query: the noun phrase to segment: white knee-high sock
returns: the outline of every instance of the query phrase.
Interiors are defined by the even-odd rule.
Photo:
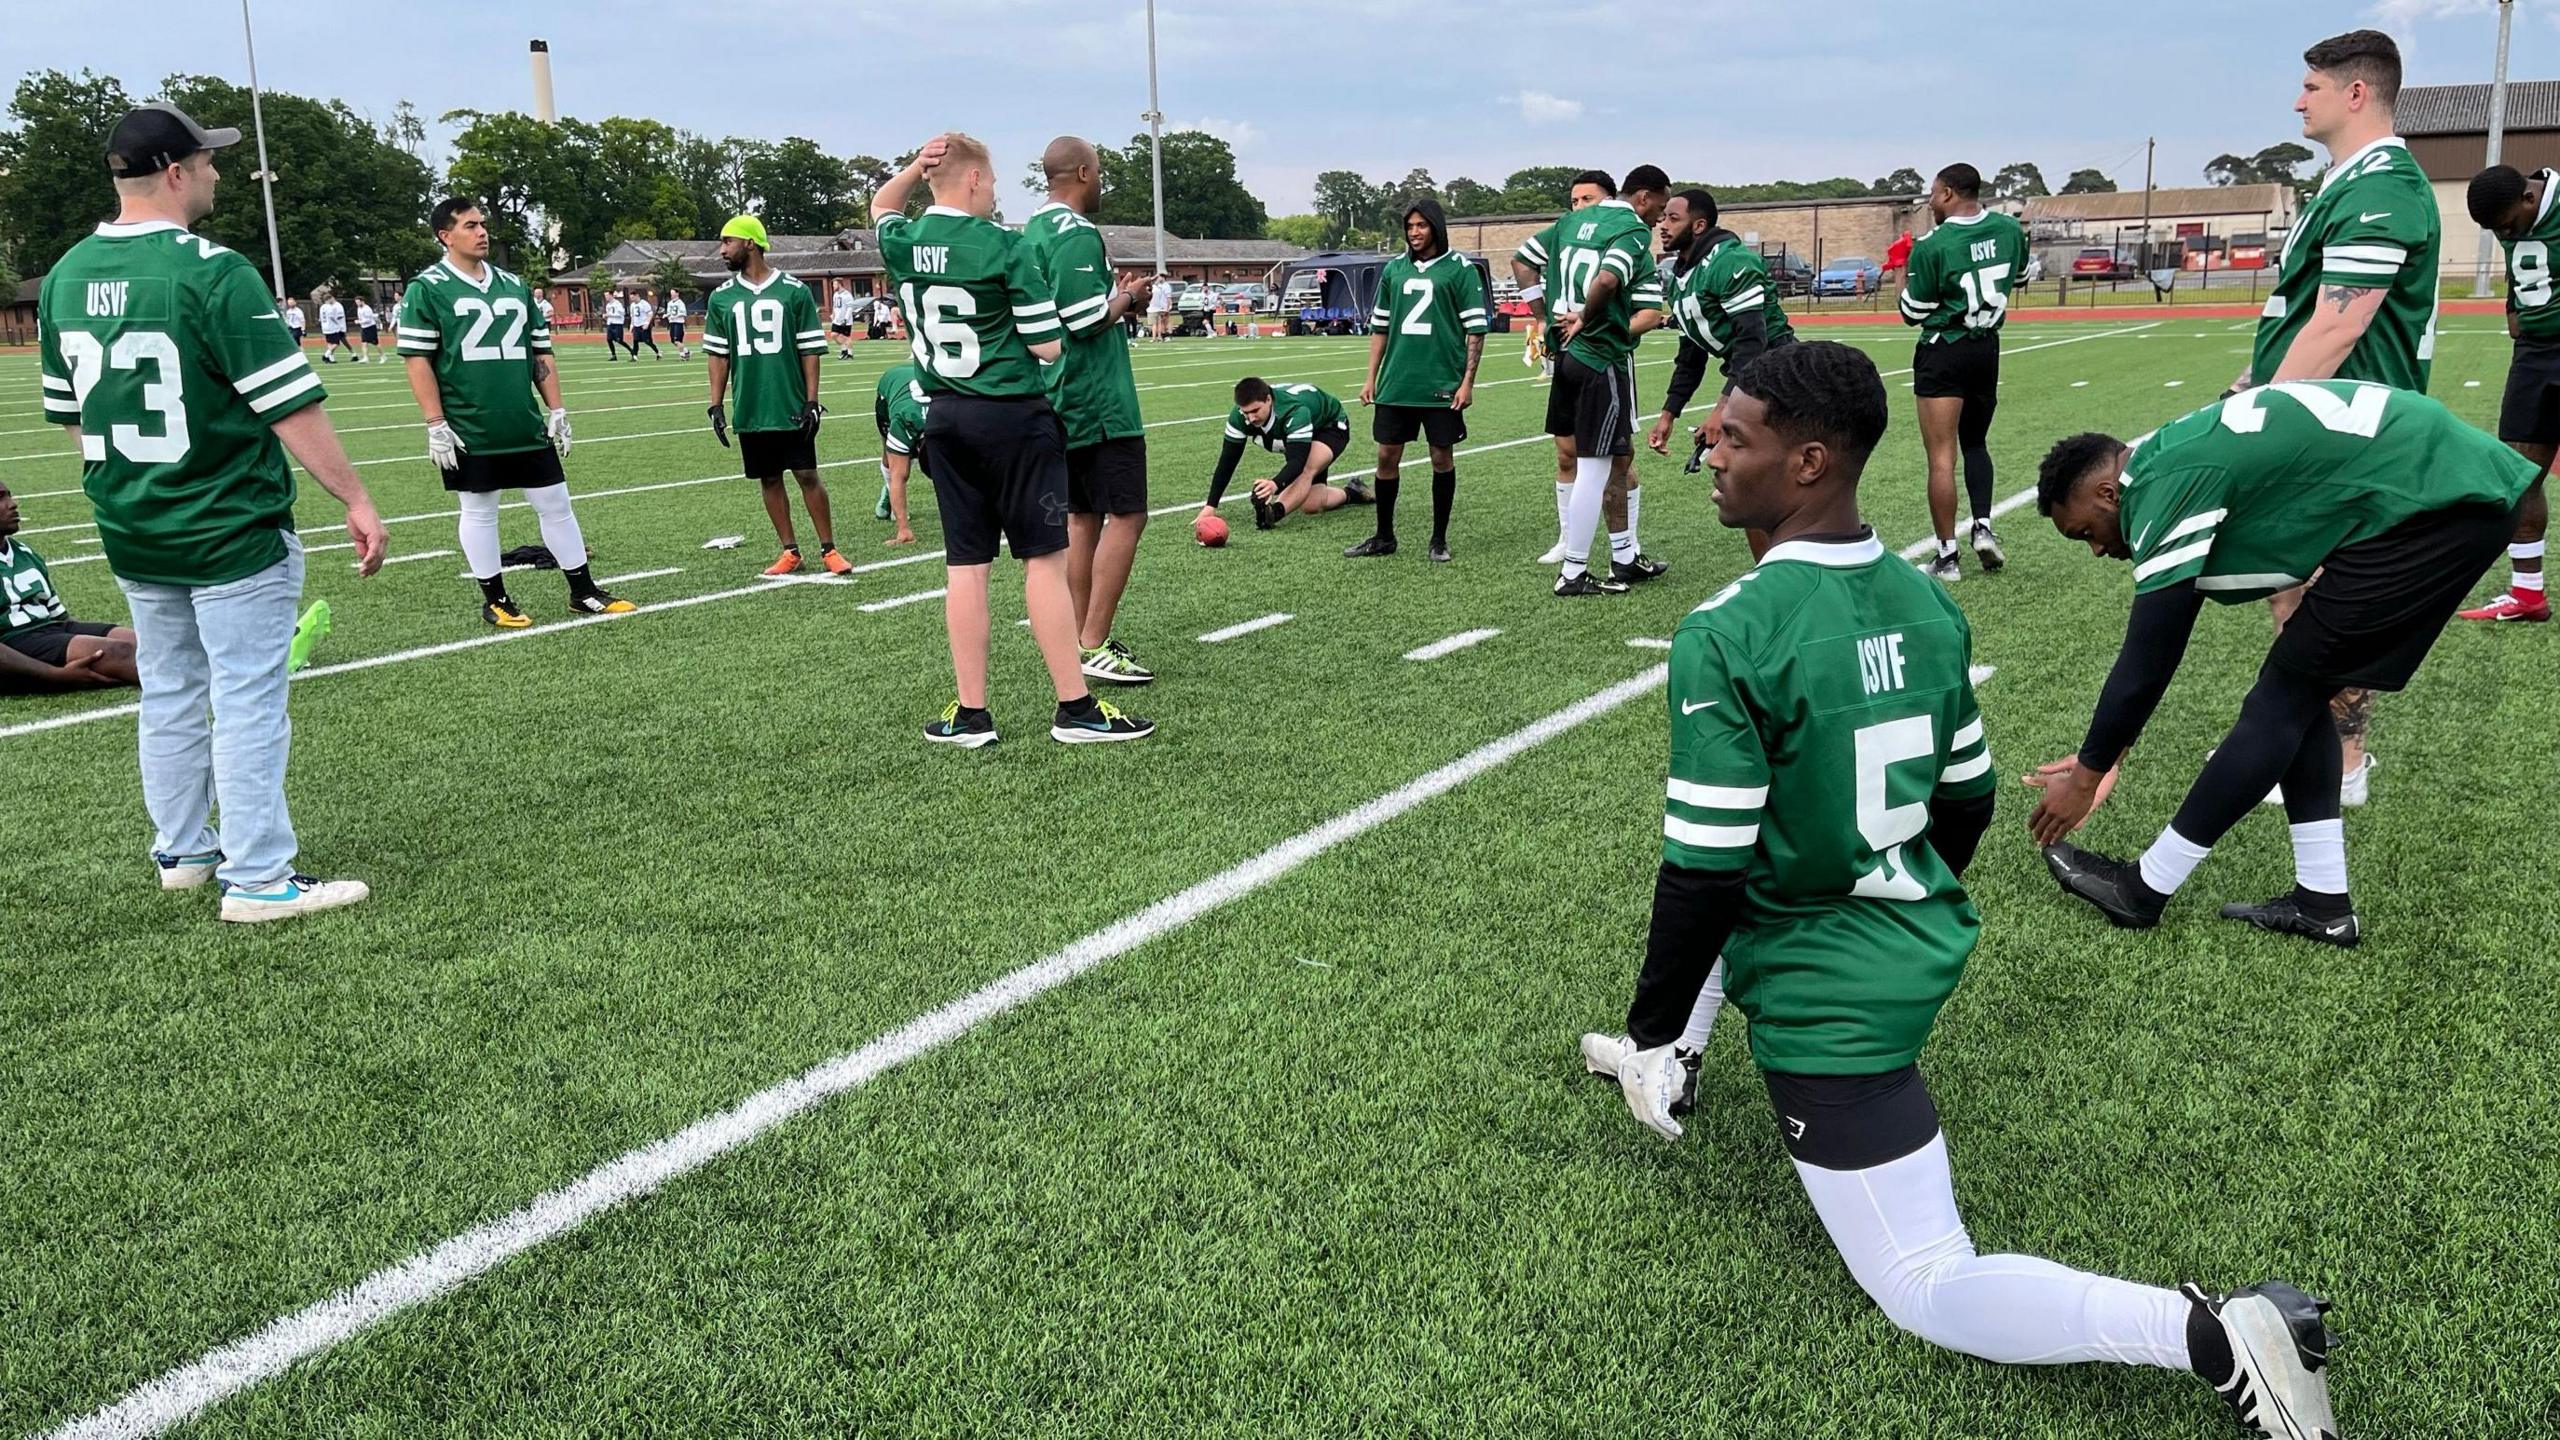
[[[1569,578],[1585,572],[1604,506],[1604,493],[1609,482],[1611,463],[1607,457],[1577,459],[1577,474],[1570,501],[1563,538],[1566,550],[1562,573]]]
[[[2165,828],[2154,844],[2143,853],[2139,860],[2140,873],[2145,884],[2160,894],[2174,894],[2209,854],[2209,847],[2200,846],[2182,836],[2172,826]]]
[[[1939,1346],[1999,1363],[2048,1364],[2094,1361],[2185,1369],[2190,1365],[2185,1329],[2191,1303],[2175,1291],[2075,1270],[2040,1258],[2015,1254],[1977,1255],[1956,1207],[1944,1134],[1920,1150],[1880,1166],[1837,1172],[1795,1162],[1808,1195],[1854,1278],[1897,1325]]]
[[[2535,570],[2528,572],[2515,569],[2514,562],[2523,561],[2539,562],[2545,557],[2546,541],[2513,542],[2507,547],[2511,565],[2511,584],[2515,589],[2536,591],[2545,590],[2544,573],[2538,564]]]
[[[545,544],[551,551],[562,570],[578,570],[587,564],[587,554],[579,524],[575,516],[565,483],[524,491],[527,501],[538,517]]]
[[[1570,482],[1559,482],[1556,486],[1556,507],[1559,543],[1564,543],[1569,533],[1571,499],[1575,486]]]
[[[1624,533],[1627,537],[1630,545],[1640,549],[1639,532],[1639,523],[1641,503],[1641,486],[1631,484],[1626,496],[1626,509],[1627,519]]]
[[[1703,1049],[1709,1037],[1715,1020],[1724,1002],[1724,961],[1720,955],[1711,968],[1683,1032],[1674,1046],[1677,1050],[1694,1051]]]
[[[2289,829],[2296,862],[2297,882],[2303,889],[2331,895],[2345,895],[2348,887],[2342,819],[2320,821],[2292,824]]]
[[[483,493],[463,492],[457,495],[459,514],[459,543],[473,578],[486,579],[497,576],[502,570],[499,524],[500,495],[494,492]]]

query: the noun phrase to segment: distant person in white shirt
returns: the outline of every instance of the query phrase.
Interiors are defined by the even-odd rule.
[[[306,313],[298,300],[279,300],[288,328],[299,348],[306,340]]]
[[[665,302],[663,317],[667,327],[671,342],[677,346],[679,359],[689,358],[685,332],[688,309],[679,292],[671,290]]]
[[[604,314],[609,361],[619,359],[624,339],[627,312],[621,292],[611,290],[606,296]],[[630,357],[636,362],[636,348]]]
[[[360,346],[357,358],[357,364],[378,356],[380,345],[380,316],[368,299],[360,298],[357,305],[356,322]]]
[[[850,347],[857,306],[849,281],[837,280],[831,298],[830,329],[838,346],[839,358],[852,359]]]
[[[1170,338],[1174,303],[1171,286],[1159,283],[1149,296],[1148,311],[1152,341],[1164,341]]]
[[[346,330],[346,314],[343,306],[330,292],[323,290],[317,294],[319,326],[324,343],[324,363],[336,364],[335,351],[340,348],[347,348],[351,358],[360,359],[348,344]]]
[[[553,305],[546,295],[538,295],[535,302],[547,329],[553,319]]]
[[[646,344],[651,350],[654,358],[663,360],[663,354],[650,334],[654,314],[652,300],[653,291],[645,290],[631,300],[629,310],[629,326],[626,343],[635,362],[639,346]]]
[[[874,341],[881,340],[888,334],[891,320],[891,306],[885,294],[880,294],[872,297],[866,309],[868,318],[867,338]]]

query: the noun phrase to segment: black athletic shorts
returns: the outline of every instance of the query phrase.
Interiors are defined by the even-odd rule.
[[[441,472],[445,490],[457,493],[487,493],[510,489],[531,490],[564,483],[565,476],[560,459],[553,447],[547,444],[534,449],[500,454],[485,454],[464,450],[455,469]]]
[[[1409,443],[1419,435],[1424,437],[1428,445],[1435,448],[1452,448],[1465,440],[1468,434],[1464,412],[1447,406],[1382,405],[1375,407],[1372,434],[1373,442],[1380,445],[1400,445]]]
[[[1141,514],[1147,509],[1147,461],[1144,437],[1121,437],[1067,450],[1068,506],[1070,514],[1113,516]]]
[[[2503,553],[2514,532],[2514,507],[2476,502],[2418,515],[2379,535],[2345,546],[2328,556],[2268,654],[2270,662],[2325,685],[2392,691],[2404,690],[2445,625],[2479,579]]]
[[[684,340],[686,326],[685,322],[672,321],[667,324],[667,329],[671,342],[681,344]]]
[[[345,345],[347,341],[346,331],[324,331],[322,337],[325,345]]]
[[[1315,484],[1329,483],[1331,465],[1338,462],[1352,437],[1347,424],[1318,431],[1310,441],[1290,443],[1283,447],[1284,462],[1282,468],[1273,478],[1278,489],[1284,490],[1309,477],[1308,465],[1314,444],[1323,444],[1332,455],[1323,466],[1313,470],[1311,480]]]
[[[815,436],[797,428],[789,430],[738,432],[736,438],[745,476],[752,479],[779,479],[787,473],[816,471]]]
[[[919,456],[934,487],[948,565],[959,566],[992,564],[1001,537],[1020,561],[1064,550],[1067,544],[1068,474],[1063,425],[1044,397],[1003,400],[943,393],[930,406]]]
[[[290,332],[298,347],[306,342],[306,331],[301,328],[291,328]]]
[[[2498,422],[2497,439],[2510,444],[2560,445],[2560,344],[2541,344],[2519,341],[2514,348]]]
[[[1798,1162],[1839,1172],[1866,1169],[1898,1159],[1924,1148],[1939,1132],[1940,1124],[1933,1100],[1915,1064],[1877,1075],[1811,1075],[1763,1070],[1763,1079],[1778,1117],[1782,1142]]]
[[[60,666],[66,658],[69,640],[76,637],[105,637],[116,627],[108,623],[65,620],[37,626],[0,640],[3,644],[46,665]]]
[[[1913,362],[1913,394],[1919,398],[1959,398],[1971,401],[1996,401],[2000,366],[2000,343],[1996,333],[1986,333],[1964,339],[1945,342],[1922,342],[1915,347]]]
[[[1557,357],[1549,394],[1547,434],[1574,438],[1578,459],[1632,456],[1635,401],[1632,369],[1625,365],[1597,371],[1569,352]]]
[[[829,329],[830,333],[849,340],[852,333],[852,326],[848,324],[830,324]]]
[[[379,345],[379,332],[378,327],[366,326],[361,329],[360,334],[363,343],[367,345]]]

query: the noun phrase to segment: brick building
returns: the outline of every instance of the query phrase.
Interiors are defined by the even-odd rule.
[[[1924,233],[1930,222],[1921,197],[1863,197],[1848,199],[1738,203],[1720,207],[1720,223],[1765,255],[1792,254],[1817,269],[1828,259],[1863,255],[1880,265],[1888,245],[1905,228]],[[1552,221],[1553,215],[1503,215],[1451,219],[1451,245],[1500,262],[1523,241]]]
[[[2469,218],[2466,201],[2467,182],[2485,166],[2490,86],[2486,84],[2404,87],[2396,111],[2397,129],[2435,191],[2442,227],[2441,267],[2448,280],[2468,281],[2481,253],[2482,231]],[[2544,167],[2560,167],[2560,80],[2509,82],[2500,161],[2529,174]],[[2503,259],[2491,241],[2489,273],[2493,280],[2503,277]]]

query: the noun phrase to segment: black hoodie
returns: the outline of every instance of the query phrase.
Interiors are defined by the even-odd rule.
[[[1443,208],[1436,199],[1425,197],[1410,203],[1400,215],[1399,227],[1415,213],[1422,214],[1430,228],[1434,246],[1433,258],[1450,250],[1446,216]],[[1406,253],[1411,256],[1409,244]]]

